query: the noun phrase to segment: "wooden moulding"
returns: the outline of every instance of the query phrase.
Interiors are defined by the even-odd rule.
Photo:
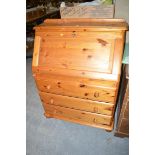
[[[53,23],[53,26],[73,26],[77,24],[79,24],[79,26],[85,26],[83,27],[87,26],[91,27],[92,26],[98,26],[111,28],[110,27],[113,29],[114,28],[121,28],[125,30],[129,29],[128,28],[128,24],[127,24],[124,19],[105,19],[101,18],[95,19],[89,18],[81,19],[83,18],[74,19],[76,18],[72,18],[68,19],[47,19],[43,22],[46,24],[51,24],[50,27]]]
[[[71,70],[60,68],[45,67],[37,66],[32,66],[32,69],[33,73],[38,74],[50,74],[54,75],[69,76],[67,75],[74,77],[88,78],[92,79],[101,80],[107,80],[118,81],[120,77],[120,75],[114,74],[109,74],[97,72],[86,71],[80,70],[82,71],[76,70]]]
[[[61,68],[51,68],[39,66],[32,66],[32,69],[33,73],[37,74],[40,73],[47,74],[45,73],[50,74],[57,75],[66,76],[68,75],[74,77],[88,78],[102,80],[107,80],[118,81],[120,77],[120,75],[109,74],[97,72],[85,71],[87,70],[83,71],[85,70],[78,71],[80,70],[69,70]]]
[[[40,30],[42,29],[46,30],[50,29],[52,31],[56,31],[54,30],[61,31],[59,30],[63,31],[61,30],[69,31],[76,28],[76,32],[77,31],[84,29],[86,30],[84,31],[124,31],[128,30],[128,25],[125,21],[124,19],[103,19],[97,18],[99,19],[93,19],[89,18],[87,19],[46,19],[43,24],[39,25],[34,28],[36,30]]]
[[[34,45],[33,59],[32,66],[36,66],[34,67],[38,66],[39,59],[40,49],[41,44],[40,46],[41,42],[41,37],[39,36],[35,36]]]
[[[79,31],[77,32],[75,32],[77,40],[78,39],[82,38],[86,36],[88,37],[86,38],[102,38],[113,39],[122,38],[122,33],[118,31],[110,32],[98,32],[94,31],[96,32]],[[40,30],[36,32],[37,37],[38,36],[41,36],[42,38],[47,37],[62,38],[71,38],[73,35],[73,31],[64,31],[60,32],[54,31],[56,32],[52,31],[53,32],[49,31],[48,32],[45,30]]]
[[[121,63],[123,54],[124,40],[124,33],[122,33],[123,38],[121,39],[116,39],[115,42],[114,56],[113,67],[112,74],[114,75],[118,74],[119,76],[121,73],[121,69],[122,61]]]

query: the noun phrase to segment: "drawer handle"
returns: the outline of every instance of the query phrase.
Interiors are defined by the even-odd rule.
[[[47,86],[48,91],[51,87],[51,85],[47,85]]]
[[[60,36],[64,36],[63,32],[62,34],[61,32]]]
[[[76,37],[76,34],[74,30],[72,33],[72,37]]]
[[[99,92],[95,92],[94,95],[94,97],[98,98],[99,96]]]
[[[53,104],[54,102],[53,98],[52,100],[51,98],[50,103]]]

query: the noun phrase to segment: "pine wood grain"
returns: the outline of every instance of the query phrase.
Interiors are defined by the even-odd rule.
[[[75,25],[77,31],[81,31],[83,28],[87,30],[88,31],[96,31],[96,27],[97,29],[97,31],[121,31],[119,30],[123,31],[124,29],[124,31],[128,30],[128,26],[124,19],[119,19],[86,19],[82,19],[78,18],[80,19],[46,19],[43,24],[34,28],[37,30],[46,29],[62,31],[62,30],[69,31],[73,29],[75,30]]]
[[[35,36],[34,45],[33,59],[32,66],[38,66],[39,59],[40,45],[41,41],[41,37],[39,36]]]
[[[114,109],[114,105],[110,103],[100,102],[96,101],[88,100],[77,98],[65,96],[59,95],[48,93],[43,92],[39,92],[42,102],[43,102],[47,104],[55,105],[69,108],[78,110],[82,110],[84,111],[96,113],[103,114],[110,116],[112,116],[112,113]]]
[[[82,31],[75,31],[77,30],[71,31],[51,31],[53,32],[44,30],[35,31],[37,32],[35,34],[38,36],[40,36],[44,38],[45,37],[53,37],[57,39],[60,38],[58,39],[63,38],[73,38],[73,33],[77,34],[76,35],[76,38],[79,39],[80,39],[87,36],[87,38],[100,38],[115,39],[122,38],[122,33],[118,31],[110,32],[99,32],[95,31],[95,32],[90,31],[86,31],[85,29]]]
[[[110,116],[98,114],[88,112],[84,111],[77,110],[63,107],[52,105],[44,103],[43,102],[43,107],[44,105],[45,112],[50,113],[54,116],[53,117],[57,116],[69,118],[67,119],[73,119],[81,121],[90,123],[94,124],[105,125],[111,125],[112,121],[112,117]]]
[[[72,79],[68,80],[69,79],[59,77],[55,78],[37,78],[36,76],[36,83],[39,90],[45,92],[51,93],[68,96],[77,97],[85,99],[89,99],[94,100],[107,102],[114,103],[115,99],[116,88],[110,88],[101,86],[94,83],[94,85],[88,83],[88,84],[76,81],[76,79]]]
[[[83,70],[77,70],[69,69],[71,70],[64,68],[57,68],[45,66],[32,66],[32,70],[34,74],[41,74],[39,73],[47,74],[49,73],[54,75],[69,76],[67,75],[74,77],[74,78],[76,77],[87,78],[99,80],[106,80],[117,81],[115,82],[119,81],[119,79],[120,75],[110,74],[98,72],[95,72]]]
[[[86,78],[78,76],[73,76],[71,75],[70,77],[70,74],[66,75],[60,75],[62,74],[55,75],[57,74],[52,74],[52,72],[45,72],[45,73],[41,71],[42,72],[38,72],[35,74],[35,78],[42,79],[42,78],[45,79],[55,79],[59,80],[57,79],[68,81],[78,82],[80,85],[80,83],[83,84],[95,86],[107,88],[114,88],[114,90],[118,88],[118,82],[115,80],[110,80],[104,79],[106,80],[100,79],[102,80],[98,79],[90,78]],[[67,69],[66,71],[68,71]]]
[[[44,23],[34,28],[36,37],[35,42],[35,48],[32,67],[33,75],[34,76],[39,93],[41,99],[44,107],[46,117],[50,118],[52,117],[77,123],[105,129],[111,131],[113,128],[116,103],[120,80],[121,62],[123,50],[125,31],[128,30],[128,24],[122,19],[46,19]]]
[[[50,37],[47,37],[42,39],[42,48],[41,48],[39,64],[41,66],[45,66],[57,68],[64,68],[78,70],[96,71],[100,72],[111,73],[112,69],[113,61],[114,41],[105,39],[98,39],[100,38],[92,39],[76,39],[72,38],[58,39]]]
[[[53,118],[59,119],[70,122],[77,123],[83,125],[85,125],[98,128],[104,129],[109,132],[111,132],[113,130],[114,126],[114,121],[113,119],[111,125],[104,125],[88,122],[82,121],[84,120],[80,120],[73,118],[69,118],[62,116],[58,115],[54,115],[54,118],[53,115],[53,114],[48,111],[47,110],[44,114],[46,118]]]

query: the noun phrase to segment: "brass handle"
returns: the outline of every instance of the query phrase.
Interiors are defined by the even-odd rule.
[[[51,87],[51,85],[47,85],[47,86],[48,91]]]
[[[51,97],[50,103],[53,104],[54,102],[54,101]]]
[[[63,34],[62,32],[60,35],[61,37],[65,35]]]
[[[77,31],[72,31],[72,37],[76,37],[76,33],[75,32]]]

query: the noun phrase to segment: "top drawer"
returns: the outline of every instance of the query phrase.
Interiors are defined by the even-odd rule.
[[[59,32],[52,34],[47,32],[45,36],[45,33],[40,34],[40,44],[39,63],[38,61],[39,66],[43,67],[54,68],[63,68],[73,70],[78,70],[89,71],[106,73],[110,73],[112,72],[113,62],[114,50],[115,40],[107,34],[96,32],[79,32],[74,31],[70,32]]]
[[[68,76],[64,76],[47,74],[38,74],[35,76],[35,80],[39,91],[61,95],[79,98],[87,99],[96,101],[100,101],[112,103],[114,104],[116,99],[117,87],[117,82],[115,81],[110,81],[104,80],[106,81],[100,80],[87,79],[81,78],[77,78]]]

